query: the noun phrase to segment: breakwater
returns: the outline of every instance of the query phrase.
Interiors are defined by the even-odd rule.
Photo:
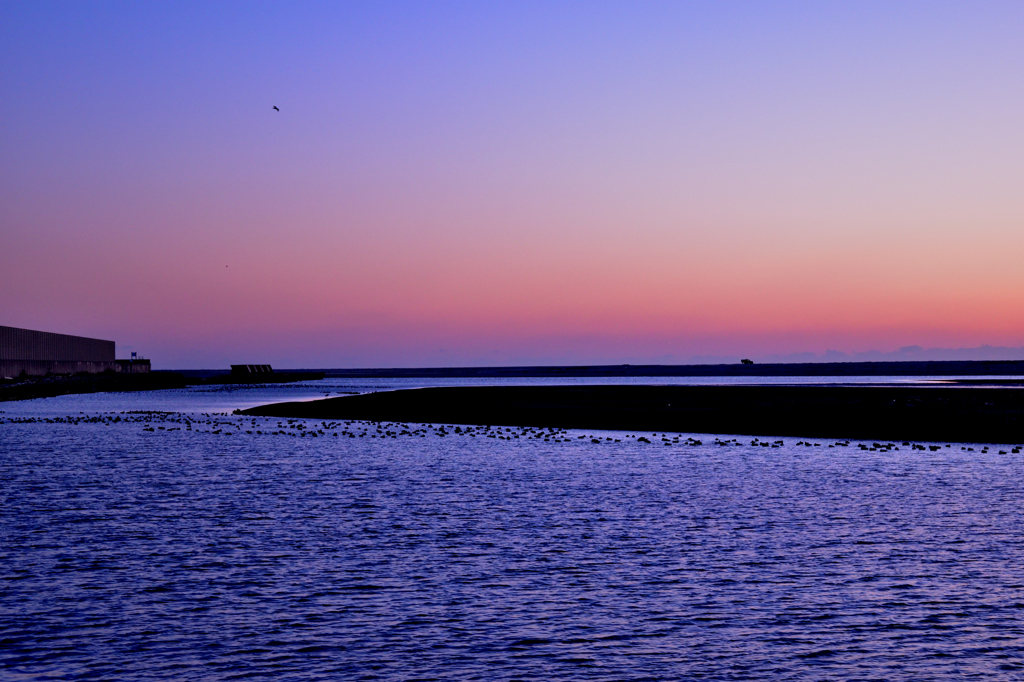
[[[382,392],[303,402],[278,403],[247,409],[240,414],[291,418],[354,419],[377,421],[554,427],[565,428],[793,436],[832,438],[1018,443],[1024,442],[1024,389],[1002,388],[854,386],[605,386],[519,386],[441,387]]]
[[[270,384],[280,384],[323,379],[322,373],[281,373],[258,375],[248,378],[229,375],[218,375],[210,377],[195,377],[176,372],[164,371],[149,372],[149,360],[144,360],[146,371],[139,371],[140,362],[118,360],[128,368],[118,372],[109,369],[102,372],[81,372],[73,374],[55,374],[43,376],[29,376],[16,379],[0,379],[0,401],[25,400],[72,394],[82,394],[102,392],[125,392],[178,389],[194,385],[200,386]]]
[[[752,377],[803,376],[807,377],[866,376],[886,377],[901,376],[1024,376],[1024,361],[1006,361],[883,361],[742,364],[664,365],[515,366],[511,367],[440,367],[418,368],[337,368],[320,370],[328,377],[337,378],[475,378],[496,377],[519,378],[596,377]]]
[[[188,384],[181,375],[166,372],[140,373],[107,371],[100,373],[82,373],[70,375],[33,376],[16,380],[0,380],[0,402],[54,397],[64,395],[109,392],[123,392],[146,391],[182,388]]]

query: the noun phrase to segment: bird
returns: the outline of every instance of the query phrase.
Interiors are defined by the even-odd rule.
[[[280,111],[280,110],[276,105],[272,107],[276,111]]]

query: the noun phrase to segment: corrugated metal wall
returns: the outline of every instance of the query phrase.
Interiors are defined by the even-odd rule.
[[[82,361],[95,362],[112,362],[115,358],[115,343],[111,341],[8,327],[0,326],[0,360]]]

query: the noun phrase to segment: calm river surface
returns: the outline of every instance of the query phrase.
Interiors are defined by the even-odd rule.
[[[1024,455],[1004,446],[891,443],[663,434],[256,419],[231,416],[233,408],[412,384],[408,380],[327,380],[304,385],[89,395],[0,404],[0,680],[240,679],[333,680],[899,680],[1024,679]]]

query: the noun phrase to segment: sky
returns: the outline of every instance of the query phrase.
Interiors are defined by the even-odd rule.
[[[216,368],[243,362],[303,367],[662,363],[857,357],[988,346],[988,355],[1024,353],[1024,3],[1014,2],[289,2],[0,2],[0,324],[116,340],[120,357],[137,350],[158,368]]]

